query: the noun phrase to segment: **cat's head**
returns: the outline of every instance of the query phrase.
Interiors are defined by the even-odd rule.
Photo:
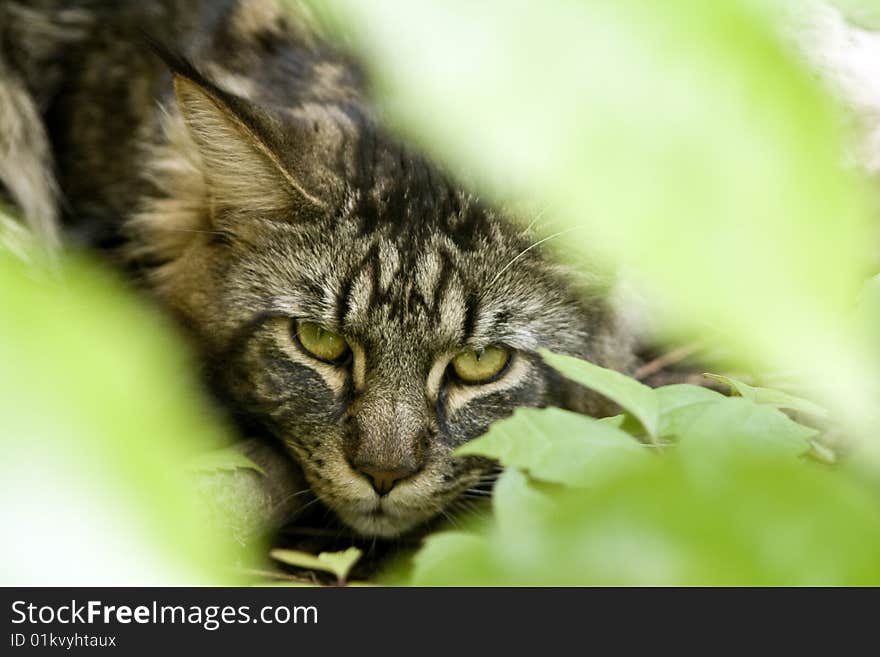
[[[547,367],[535,352],[541,347],[602,361],[609,352],[611,321],[604,303],[574,291],[565,270],[545,258],[522,226],[511,223],[461,190],[423,160],[385,136],[355,107],[307,105],[292,109],[266,108],[225,93],[193,74],[175,77],[179,118],[171,117],[171,144],[152,159],[151,170],[163,189],[132,225],[139,254],[159,261],[151,279],[155,289],[199,337],[216,384],[241,412],[270,429],[298,460],[315,494],[346,523],[365,535],[395,536],[433,517],[482,481],[494,466],[483,458],[453,458],[452,451],[519,407],[554,405],[590,411],[591,398]]]

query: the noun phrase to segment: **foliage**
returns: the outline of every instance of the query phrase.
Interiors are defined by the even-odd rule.
[[[555,409],[521,410],[458,452],[496,458],[507,468],[496,484],[491,516],[472,529],[434,534],[416,556],[411,583],[420,585],[737,584],[880,584],[880,421],[877,414],[880,287],[876,278],[863,288],[858,312],[851,312],[864,280],[877,270],[870,247],[871,195],[859,174],[840,165],[849,141],[841,111],[781,35],[778,0],[618,0],[386,2],[310,0],[316,19],[365,56],[384,115],[456,172],[469,172],[482,192],[506,204],[538,204],[542,232],[562,236],[585,273],[612,261],[649,297],[659,339],[699,335],[744,371],[784,370],[809,399],[717,375],[734,397],[687,384],[651,388],[589,363],[544,352],[548,364],[621,405],[621,416],[598,420]],[[243,557],[206,523],[193,497],[185,463],[204,470],[253,466],[221,448],[228,436],[186,372],[193,370],[171,328],[100,267],[69,255],[52,264],[30,250],[26,233],[0,211],[0,446],[3,452],[1,524],[10,537],[0,549],[4,583],[89,584],[227,582],[229,567]],[[344,582],[361,553],[354,549],[334,554],[272,553],[287,564],[329,571]],[[854,445],[846,467],[830,468],[813,460],[827,437],[842,434]],[[863,25],[878,25],[875,3],[839,0]]]
[[[507,468],[495,487],[493,518],[475,531],[441,533],[431,537],[416,558],[412,582],[419,585],[606,585],[610,584],[781,585],[880,584],[880,498],[841,473],[831,473],[801,459],[816,431],[794,422],[774,406],[774,399],[729,398],[701,387],[676,385],[616,397],[628,414],[648,406],[657,410],[657,448],[640,442],[637,437],[650,438],[634,423],[636,436],[589,418],[557,410],[521,410],[458,450],[459,454],[479,454],[497,459]],[[577,372],[579,383],[598,389],[617,374],[555,355],[552,361],[567,373]],[[786,396],[788,404],[804,405],[807,401]]]
[[[351,570],[361,557],[362,551],[353,547],[341,552],[322,552],[315,556],[301,551],[285,549],[275,549],[270,553],[273,558],[288,565],[300,568],[317,570],[330,573],[337,578],[337,583],[341,585],[346,583]]]
[[[833,3],[848,19],[853,24],[865,29],[876,30],[880,27],[880,5],[874,0],[834,0]]]
[[[753,459],[731,452],[720,461],[706,462],[672,456],[646,463],[589,493],[572,489],[543,491],[517,469],[507,470],[498,483],[494,503],[495,519],[479,533],[440,533],[429,538],[424,549],[416,557],[412,582],[417,585],[807,585],[880,584],[880,560],[877,555],[880,526],[877,499],[849,480],[795,461]]]
[[[733,378],[714,374],[705,374],[710,378],[729,386],[731,394],[740,396],[758,403],[769,404],[778,408],[788,409],[817,417],[827,417],[827,410],[808,400],[802,399],[786,393],[780,390],[760,387],[755,387]]]
[[[518,409],[512,419],[496,422],[487,434],[457,449],[457,455],[479,455],[488,456],[508,465],[520,468],[543,480],[573,485],[587,485],[614,474],[619,470],[642,460],[644,450],[636,441],[619,429],[590,418],[559,409]]]
[[[215,532],[203,515],[183,464],[226,439],[224,430],[198,392],[179,341],[153,309],[136,301],[128,290],[102,270],[71,256],[49,266],[34,255],[30,265],[0,250],[0,305],[3,309],[0,345],[0,445],[3,451],[0,520],[7,538],[0,549],[2,581],[7,584],[153,584],[230,582],[231,565],[240,557],[228,538]]]

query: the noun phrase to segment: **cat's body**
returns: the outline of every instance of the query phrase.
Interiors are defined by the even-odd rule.
[[[60,207],[68,239],[101,248],[145,286],[185,326],[205,364],[206,379],[222,401],[247,425],[262,428],[281,440],[300,463],[313,490],[346,523],[366,535],[395,536],[431,518],[481,478],[492,465],[474,458],[452,459],[450,451],[520,406],[556,405],[591,412],[595,401],[543,364],[536,350],[544,347],[620,367],[629,358],[606,303],[573,286],[566,272],[531,246],[535,238],[452,183],[446,175],[385,133],[372,113],[358,68],[291,20],[272,0],[40,1],[28,4],[0,1],[0,135],[17,121],[27,128],[0,143],[0,190],[36,222],[50,226]],[[146,43],[145,33],[161,43],[162,58]]]

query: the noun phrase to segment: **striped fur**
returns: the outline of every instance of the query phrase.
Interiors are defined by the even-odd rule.
[[[64,59],[64,83],[47,91],[42,123],[28,119],[38,142],[41,128],[55,147],[55,168],[65,200],[67,232],[106,250],[180,321],[203,360],[208,385],[249,431],[257,427],[281,439],[302,467],[315,493],[345,522],[365,535],[396,536],[438,515],[493,468],[485,459],[452,459],[452,450],[519,406],[557,405],[581,411],[600,412],[600,401],[552,372],[535,352],[543,347],[622,367],[628,362],[627,345],[598,289],[584,291],[542,248],[531,248],[538,238],[484,203],[427,160],[385,132],[371,110],[361,72],[349,58],[329,48],[269,0],[136,1],[43,0],[44,16],[63,5],[96,19]],[[505,344],[514,354],[503,375],[486,385],[464,385],[449,375],[449,362],[460,350]],[[352,359],[338,366],[317,361],[299,347],[291,332],[295,320],[316,322],[345,336],[352,348]],[[418,463],[418,471],[381,498],[351,464],[353,456],[391,464]],[[143,30],[162,37],[161,58],[142,39]],[[22,87],[38,88],[40,83],[20,67]]]

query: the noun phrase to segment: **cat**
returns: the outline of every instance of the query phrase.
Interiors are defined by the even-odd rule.
[[[312,490],[345,524],[364,536],[396,537],[432,519],[494,471],[494,463],[477,457],[453,458],[451,452],[521,406],[555,406],[586,413],[601,413],[603,401],[546,366],[537,352],[542,347],[624,370],[631,361],[630,343],[604,292],[582,284],[516,221],[485,202],[383,126],[371,104],[366,77],[354,59],[331,46],[276,0],[35,1],[0,1],[0,191],[50,237],[59,220],[67,243],[96,249],[121,268],[178,321],[203,363],[206,383],[246,431],[263,431],[280,441],[299,464]]]

